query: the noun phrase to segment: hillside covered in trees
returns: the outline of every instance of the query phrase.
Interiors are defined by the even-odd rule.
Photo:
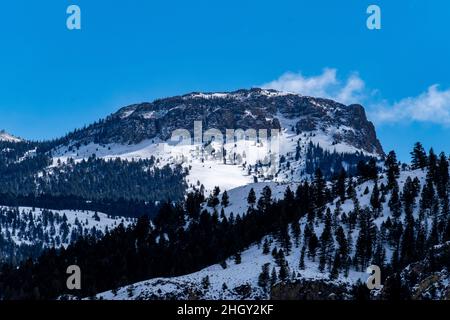
[[[158,215],[152,220],[143,215],[135,226],[115,228],[99,240],[86,235],[66,248],[48,250],[36,262],[26,261],[17,269],[4,264],[0,277],[1,299],[49,299],[72,293],[65,289],[65,265],[78,262],[84,273],[82,290],[77,295],[81,297],[91,296],[106,290],[112,290],[151,278],[180,276],[198,271],[203,277],[196,284],[204,294],[218,289],[211,285],[207,271],[199,271],[213,264],[219,264],[224,271],[242,263],[249,251],[259,247],[260,253],[251,257],[268,256],[266,263],[249,273],[246,290],[250,297],[268,298],[277,287],[302,281],[307,273],[323,274],[326,280],[338,286],[346,282],[350,287],[342,298],[370,297],[392,299],[417,297],[416,286],[424,277],[438,274],[443,279],[448,276],[449,258],[445,243],[450,241],[449,188],[448,158],[442,153],[438,156],[431,150],[427,155],[418,143],[412,153],[412,164],[400,166],[393,151],[387,155],[382,169],[367,162],[359,164],[358,176],[351,177],[343,170],[330,181],[325,180],[320,169],[316,170],[314,177],[311,181],[304,180],[294,191],[289,185],[279,186],[285,188],[283,199],[274,201],[270,187],[266,186],[259,196],[250,191],[246,211],[225,215],[223,209],[235,200],[217,190],[209,196],[198,190],[191,192],[185,200],[176,204],[166,203],[161,207]],[[369,264],[377,264],[382,270],[384,287],[375,297],[358,281],[357,272],[363,272]],[[444,289],[436,286],[420,292],[419,298],[438,298],[446,294]],[[420,276],[405,277],[405,271],[413,263],[421,263],[425,266]],[[160,298],[165,296],[144,286],[153,293],[146,298]],[[242,285],[235,288],[219,288],[241,293]],[[210,210],[202,209],[207,197]]]

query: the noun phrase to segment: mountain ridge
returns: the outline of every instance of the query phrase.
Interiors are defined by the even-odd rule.
[[[334,143],[342,142],[353,145],[367,153],[385,155],[383,149],[376,135],[375,126],[367,119],[364,108],[360,105],[354,104],[347,106],[329,99],[317,98],[265,89],[254,88],[227,92],[200,93],[194,92],[187,94],[126,106],[121,108],[116,112],[84,128],[73,131],[64,138],[66,145],[69,141],[92,142],[105,144],[115,142],[126,144],[136,144],[148,139],[159,138],[163,140],[168,140],[175,129],[186,129],[193,133],[193,126],[195,121],[202,121],[204,129],[215,128],[223,132],[227,129],[282,129],[280,116],[285,117],[290,120],[297,120],[292,124],[297,132],[312,132],[316,130],[325,129],[333,125],[338,128],[344,127],[343,131],[333,134]]]

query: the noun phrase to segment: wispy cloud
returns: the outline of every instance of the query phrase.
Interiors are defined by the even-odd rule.
[[[269,88],[287,92],[298,93],[307,96],[311,96],[329,98],[345,104],[359,103],[365,106],[371,120],[378,124],[394,123],[423,122],[433,123],[448,126],[450,126],[450,88],[442,91],[437,84],[431,86],[425,91],[415,96],[407,97],[403,98],[396,102],[392,103],[387,100],[382,100],[379,94],[375,94],[376,90],[369,90],[366,86],[364,81],[357,72],[343,79],[338,78],[338,73],[337,69],[328,68],[323,70],[321,74],[309,77],[299,73],[287,72],[275,80],[262,85],[263,88]]]
[[[371,108],[371,115],[374,121],[378,123],[391,123],[410,122],[414,121],[419,122],[426,122],[450,126],[450,89],[444,90],[440,90],[439,86],[435,84],[429,87],[428,90],[414,97],[407,97],[391,105],[388,103],[382,103]]]
[[[359,76],[357,73],[351,74],[347,79],[343,80],[338,79],[337,74],[337,69],[323,69],[322,74],[315,76],[308,77],[298,73],[287,72],[275,80],[262,85],[261,87],[273,89],[286,92],[298,93],[307,96],[311,96],[329,98],[340,102],[346,104],[356,103],[360,102],[365,94],[365,83]]]

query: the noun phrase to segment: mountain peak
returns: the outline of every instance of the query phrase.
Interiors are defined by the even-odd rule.
[[[4,130],[0,130],[0,141],[13,142],[19,142],[23,141],[23,140],[8,133]]]

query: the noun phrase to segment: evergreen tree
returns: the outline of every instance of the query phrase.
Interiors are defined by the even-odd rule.
[[[396,154],[394,151],[390,151],[386,158],[385,162],[385,166],[387,171],[387,180],[388,178],[387,187],[388,189],[392,189],[395,185],[399,186],[397,184],[397,180],[396,180],[399,174],[399,168],[397,159]]]
[[[381,207],[380,196],[378,185],[378,183],[376,180],[374,186],[370,200],[370,203],[374,211],[378,213],[379,212]]]
[[[322,208],[325,203],[326,199],[326,183],[323,176],[322,172],[319,167],[318,169],[317,167],[314,177],[314,182],[313,186],[314,194],[315,208],[319,209]]]
[[[376,239],[376,227],[374,224],[369,211],[368,210],[364,210],[361,212],[359,225],[360,229],[356,245],[354,261],[356,266],[359,266],[361,271],[364,271],[372,257],[373,253],[373,245]]]
[[[227,191],[224,191],[224,192],[222,196],[221,205],[224,207],[228,207],[229,203],[229,197]]]
[[[284,281],[288,278],[289,274],[289,268],[288,264],[286,260],[284,260],[280,267],[279,274],[279,279],[283,281]]]
[[[334,241],[332,236],[331,223],[331,217],[330,213],[326,213],[325,222],[323,231],[320,237],[320,247],[319,270],[323,272],[326,265],[327,264],[331,265],[331,262],[334,249]]]
[[[335,192],[335,196],[336,196],[340,197],[341,201],[345,201],[346,195],[346,185],[347,174],[345,170],[345,169],[342,168],[336,181],[334,186]]]
[[[305,259],[306,246],[304,245],[303,244],[301,251],[300,259],[299,264],[299,268],[300,270],[304,270],[305,268],[305,263],[304,259]]]
[[[432,147],[429,152],[428,159],[428,172],[427,177],[433,181],[434,182],[438,181],[437,180],[437,172],[438,174],[437,165],[437,157]]]
[[[268,291],[268,287],[270,283],[270,274],[269,269],[270,263],[267,263],[262,266],[262,270],[258,278],[258,285],[262,288],[265,293]]]
[[[262,191],[260,199],[258,201],[258,210],[260,210],[262,212],[266,212],[266,211],[272,203],[272,192],[269,186],[265,186]]]
[[[271,274],[270,283],[271,287],[273,287],[277,281],[277,275],[275,267],[273,267],[272,270]]]
[[[448,195],[449,173],[449,164],[447,159],[444,153],[442,152],[439,156],[438,166],[437,181],[436,180],[437,190],[438,194],[441,199],[447,199],[448,201]]]
[[[309,255],[313,261],[315,260],[316,252],[316,250],[319,244],[319,241],[314,231],[315,230],[311,230],[311,234],[308,241],[308,249]]]
[[[299,245],[300,238],[301,234],[301,230],[300,225],[298,220],[296,218],[292,224],[291,226],[292,232],[294,238],[295,246],[298,247]]]
[[[330,279],[332,280],[337,279],[339,275],[339,271],[341,268],[341,258],[338,252],[336,252],[333,262],[333,265],[330,274]]]
[[[248,196],[247,201],[250,207],[251,206],[253,208],[256,202],[256,196],[255,192],[253,188],[251,188],[251,189]]]
[[[392,189],[391,197],[388,204],[391,211],[392,215],[395,219],[398,219],[400,217],[401,213],[401,204],[399,194],[398,184],[395,184]]]
[[[420,142],[416,142],[414,146],[413,150],[411,153],[412,158],[411,162],[412,166],[412,169],[422,169],[426,167],[428,162],[427,156],[425,151],[421,143]]]

